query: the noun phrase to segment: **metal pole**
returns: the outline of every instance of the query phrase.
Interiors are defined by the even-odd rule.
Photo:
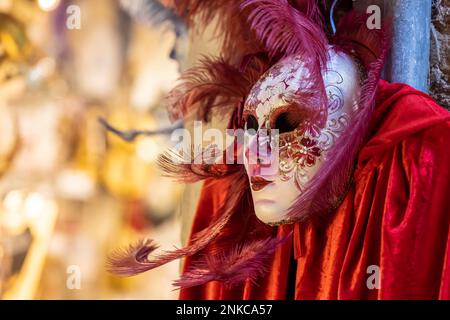
[[[431,0],[356,0],[355,4],[357,8],[364,10],[370,5],[374,4],[383,6],[382,11],[384,15],[392,19],[392,27],[393,35],[391,52],[385,70],[385,78],[389,81],[406,83],[419,90],[428,93],[429,83],[430,36],[431,18]]]

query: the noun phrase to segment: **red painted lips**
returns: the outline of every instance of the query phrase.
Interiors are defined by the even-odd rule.
[[[255,176],[250,178],[251,186],[252,190],[255,191],[259,191],[261,190],[269,184],[273,182],[274,181],[269,181],[259,176]]]

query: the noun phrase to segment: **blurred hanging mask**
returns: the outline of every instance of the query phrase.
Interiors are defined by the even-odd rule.
[[[326,165],[327,153],[335,144],[338,137],[345,131],[358,108],[362,78],[359,66],[349,55],[330,49],[328,62],[322,76],[326,99],[321,99],[319,95],[321,84],[317,82],[300,56],[293,56],[283,59],[266,72],[252,89],[245,103],[243,115],[246,127],[246,142],[244,164],[250,181],[252,196],[257,217],[266,224],[280,224],[290,222],[288,214],[295,201],[321,166]]]
[[[12,160],[18,149],[18,135],[14,114],[9,106],[10,102],[21,95],[25,90],[25,86],[26,82],[23,70],[29,53],[29,42],[26,36],[24,26],[9,14],[0,13],[0,126],[2,129],[2,139],[0,142],[0,176],[6,171],[12,162]]]
[[[22,67],[26,60],[29,54],[29,42],[24,29],[23,25],[11,16],[0,12],[0,96],[3,100],[7,100],[11,97],[15,96],[22,91],[25,84]]]
[[[11,16],[0,12],[0,61],[2,64],[7,61],[16,62],[16,63],[24,60],[28,56],[29,52],[29,43],[28,39],[26,35],[24,26],[17,20]]]

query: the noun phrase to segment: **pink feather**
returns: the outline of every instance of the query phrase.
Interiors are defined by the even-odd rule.
[[[196,157],[192,151],[190,162],[189,159],[185,159],[173,150],[169,150],[158,156],[158,164],[163,172],[163,176],[169,177],[178,182],[191,183],[197,182],[209,178],[215,178],[219,179],[237,172],[243,170],[242,166],[225,164],[227,152],[234,152],[232,151],[223,152],[212,146],[202,151]],[[216,150],[217,157],[213,158],[211,149]],[[195,158],[200,158],[202,161],[196,161]],[[217,163],[218,159],[222,161],[221,163]]]
[[[125,249],[119,249],[113,252],[109,257],[107,263],[107,269],[112,273],[123,276],[133,276],[150,270],[177,259],[187,256],[191,256],[202,250],[218,237],[232,216],[237,212],[236,208],[240,205],[248,190],[248,179],[244,172],[237,172],[234,176],[230,176],[236,189],[228,194],[228,199],[219,210],[217,219],[209,226],[195,235],[191,240],[191,244],[183,248],[165,252],[150,260],[148,255],[156,250],[158,246],[151,240],[144,240],[132,245]]]
[[[166,100],[170,118],[173,121],[186,117],[195,112],[201,120],[207,120],[210,112],[214,108],[223,108],[225,112],[230,111],[230,108],[235,108],[243,101],[251,88],[256,74],[259,76],[265,71],[265,65],[261,62],[257,64],[250,64],[247,68],[243,69],[234,66],[222,58],[214,59],[205,56],[197,65],[183,73],[180,79],[180,84],[173,89],[169,94]]]
[[[217,107],[236,106],[246,93],[241,91],[245,84],[245,79],[238,69],[221,59],[215,60],[205,57],[195,66],[184,72],[180,79],[180,84],[173,89],[169,94],[167,98],[167,103],[170,117],[173,121],[187,116],[193,112],[197,112],[202,120],[206,120],[207,116],[212,108]],[[242,87],[236,85],[242,83]]]
[[[301,55],[308,59],[314,60],[315,65],[323,68],[326,64],[327,58],[326,52],[328,41],[321,25],[306,15],[309,14],[316,14],[316,9],[312,9],[313,3],[309,2],[308,9],[306,13],[299,11],[286,0],[246,0],[242,2],[241,8],[250,10],[248,17],[251,27],[254,31],[259,39],[263,42],[267,52],[273,57],[285,57],[293,55]]]
[[[187,288],[204,284],[211,281],[218,281],[222,282],[229,288],[240,284],[245,281],[256,283],[257,279],[262,276],[267,272],[269,260],[277,248],[289,238],[291,237],[292,233],[282,239],[272,238],[268,238],[264,240],[258,240],[239,246],[235,246],[227,253],[221,252],[216,255],[206,255],[191,267],[192,268],[183,274],[181,278],[175,281],[174,285],[179,288]]]

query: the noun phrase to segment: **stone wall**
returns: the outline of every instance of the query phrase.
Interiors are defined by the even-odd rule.
[[[448,109],[450,109],[450,0],[433,0],[431,35],[431,49],[430,92],[435,99],[442,105]]]

